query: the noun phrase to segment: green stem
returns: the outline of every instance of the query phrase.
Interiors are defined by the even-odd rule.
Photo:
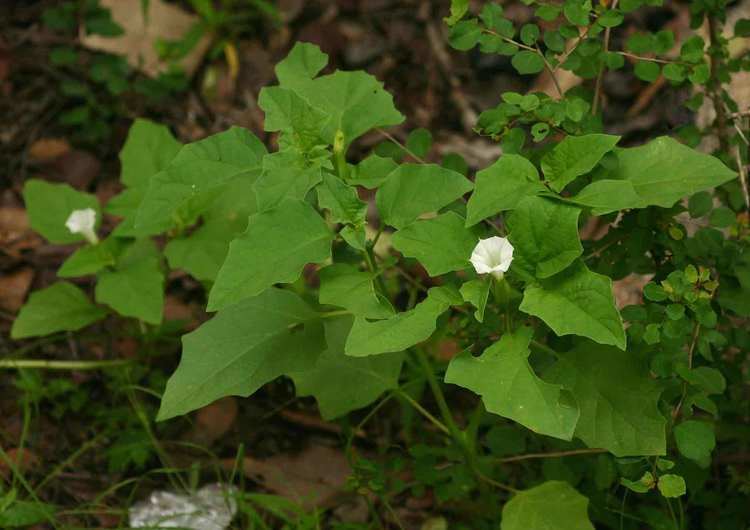
[[[329,318],[333,318],[353,314],[347,310],[333,310],[335,311],[322,312],[318,313],[318,317],[322,319]]]
[[[393,392],[406,401],[429,421],[445,434],[450,435],[452,434],[449,428],[423,407],[407,393],[397,387]]]
[[[60,370],[92,370],[103,369],[131,364],[135,360],[127,359],[107,361],[105,360],[99,361],[57,361],[45,360],[23,359],[0,359],[0,369],[37,369]]]
[[[535,340],[532,340],[530,344],[532,347],[537,349],[543,352],[556,358],[560,358],[560,354],[545,344]]]

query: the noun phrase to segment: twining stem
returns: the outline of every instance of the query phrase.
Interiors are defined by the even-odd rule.
[[[135,361],[131,359],[90,361],[61,361],[45,360],[23,359],[0,359],[0,369],[37,369],[60,370],[94,370],[103,369],[127,365]]]
[[[407,393],[402,390],[397,388],[393,392],[405,400],[437,428],[446,435],[451,435],[450,429],[415,400]]]
[[[714,108],[716,115],[716,127],[720,150],[726,153],[729,149],[729,140],[727,132],[727,118],[726,111],[722,97],[722,91],[721,82],[718,76],[719,69],[722,67],[720,53],[716,48],[720,46],[721,32],[720,23],[713,14],[707,13],[706,18],[708,23],[708,27],[710,64],[710,77],[707,86]]]
[[[603,78],[605,66],[603,61],[599,68],[596,80],[591,113],[592,115],[596,115],[598,110]],[[605,30],[603,42],[603,54],[605,57],[609,50],[611,31],[611,27],[607,27]],[[619,0],[613,0],[611,7],[612,10],[616,9]]]
[[[700,324],[696,322],[693,329],[691,341],[688,350],[688,369],[692,369],[694,352],[700,332]],[[687,381],[683,381],[681,397],[672,414],[672,421],[674,422],[679,416],[682,406],[687,394],[687,388],[688,386]]]

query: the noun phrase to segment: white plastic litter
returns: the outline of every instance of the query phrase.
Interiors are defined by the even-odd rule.
[[[237,506],[234,496],[237,490],[230,486],[219,484],[210,484],[202,488],[193,495],[187,495],[177,494],[166,491],[153,491],[149,498],[132,506],[129,511],[130,526],[134,528],[183,528],[195,530],[226,530],[237,510]]]

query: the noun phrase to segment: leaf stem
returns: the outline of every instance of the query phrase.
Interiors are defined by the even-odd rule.
[[[531,346],[540,350],[547,354],[552,356],[558,359],[561,357],[560,354],[550,347],[545,344],[540,342],[536,340],[532,340],[530,344]]]
[[[27,369],[70,370],[94,370],[110,368],[131,364],[135,361],[130,359],[90,361],[61,361],[45,360],[23,359],[0,359],[0,369]]]
[[[449,428],[409,395],[398,387],[392,391],[406,401],[443,433],[450,436],[451,432]]]
[[[557,458],[579,455],[596,454],[606,453],[607,449],[595,448],[585,448],[581,449],[542,453],[531,453],[496,459],[495,461],[499,463],[510,463],[534,459]]]

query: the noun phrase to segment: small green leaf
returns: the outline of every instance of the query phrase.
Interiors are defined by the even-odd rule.
[[[490,166],[478,172],[476,176],[475,189],[470,198],[467,205],[467,226],[471,226],[502,211],[514,209],[521,199],[527,196],[535,195],[546,190],[539,178],[539,174],[534,165],[522,156],[518,155],[507,154],[502,156]]]
[[[430,288],[426,299],[420,303],[412,310],[400,313],[388,319],[371,322],[362,317],[356,318],[350,334],[347,340],[345,351],[348,356],[361,357],[402,351],[426,340],[433,334],[436,328],[436,319],[452,305],[459,305],[463,302],[459,294],[450,288],[442,286]]]
[[[97,273],[106,267],[115,265],[118,257],[126,243],[121,239],[112,236],[95,245],[86,245],[79,248],[66,260],[57,272],[57,277],[64,278],[78,277]]]
[[[535,374],[528,361],[529,347],[533,328],[525,327],[513,333],[504,333],[500,340],[485,350],[480,357],[474,357],[469,352],[465,352],[452,359],[445,376],[445,382],[465,387],[481,396],[488,411],[513,420],[538,433],[567,440],[571,439],[580,413],[573,402],[561,398],[561,386],[544,382]]]
[[[451,272],[465,269],[470,266],[469,258],[479,238],[466,228],[464,218],[454,212],[447,212],[430,219],[418,220],[397,231],[392,238],[393,247],[407,257],[417,258],[431,276],[437,276]]]
[[[677,425],[674,429],[675,442],[680,453],[687,458],[695,461],[704,467],[708,465],[712,450],[715,448],[716,442],[713,425],[706,422],[694,420],[687,420]]]
[[[710,192],[706,191],[702,191],[692,195],[689,200],[688,204],[688,208],[691,218],[698,218],[702,217],[710,212],[713,206],[713,198]]]
[[[280,144],[289,144],[304,152],[308,152],[315,146],[326,143],[322,138],[323,130],[331,116],[309,104],[292,90],[279,87],[264,87],[261,91],[258,98],[258,104],[265,114],[264,130],[273,132],[280,131],[285,135]]]
[[[320,263],[330,258],[332,234],[325,222],[310,205],[299,200],[287,199],[274,208],[252,215],[249,220],[247,230],[230,244],[229,251],[209,295],[208,310],[214,311],[247,298],[256,296],[276,283],[289,283],[298,279],[304,266],[309,263]]]
[[[595,530],[588,516],[588,499],[579,493],[567,482],[557,481],[547,481],[540,485],[517,493],[503,506],[501,525],[501,530]]]
[[[174,137],[166,126],[158,124],[146,119],[139,118],[134,121],[129,130],[126,141],[119,154],[121,165],[121,182],[127,187],[147,187],[150,179],[153,175],[164,169],[176,155],[182,146]]]
[[[158,251],[150,240],[142,240],[132,244],[120,257],[114,270],[107,270],[99,274],[95,291],[96,302],[108,305],[115,311],[123,316],[135,318],[151,324],[158,324],[162,321],[164,301],[164,275],[161,269]]]
[[[385,319],[394,315],[394,310],[388,301],[376,293],[373,283],[375,276],[372,272],[361,272],[353,266],[345,264],[334,264],[320,270],[319,274],[320,280],[319,300],[321,304],[332,305],[345,308],[356,316],[373,319]]]
[[[612,291],[612,282],[610,278],[590,271],[581,261],[577,261],[564,271],[539,283],[526,288],[520,310],[542,319],[558,335],[573,334],[586,337],[602,344],[610,344],[625,350],[626,339],[621,318],[616,308]]]
[[[531,196],[523,199],[507,219],[510,240],[518,256],[526,263],[535,268],[535,273],[538,278],[548,278],[563,270],[579,257],[583,251],[578,232],[578,219],[581,209],[548,198]]]
[[[726,207],[719,207],[712,210],[709,217],[709,221],[712,226],[718,228],[726,228],[735,224],[737,220],[736,214],[730,209]]]
[[[105,309],[98,307],[91,303],[85,293],[79,288],[68,282],[58,282],[49,287],[32,293],[27,302],[21,309],[11,328],[11,338],[16,339],[48,335],[60,331],[75,331],[91,324],[105,317],[107,313]]]
[[[222,311],[195,331],[183,336],[183,349],[181,363],[168,381],[157,418],[160,421],[190,412],[225,396],[236,395],[247,397],[263,385],[282,375],[312,369],[325,346],[323,327],[317,314],[292,292],[272,288],[253,298],[247,299]]]
[[[558,192],[562,191],[574,179],[591,171],[602,158],[607,153],[613,149],[619,140],[619,136],[600,134],[591,134],[580,136],[568,136],[558,144],[542,158],[542,170],[551,188]]]
[[[367,204],[359,199],[356,189],[348,185],[343,181],[329,172],[323,172],[323,182],[316,189],[318,197],[318,203],[321,208],[329,210],[331,222],[340,223],[346,223],[356,225],[363,225],[365,221],[365,217],[367,210]]]
[[[678,374],[687,382],[702,390],[707,394],[722,394],[726,388],[726,380],[720,371],[714,368],[704,366],[691,369],[680,365],[677,369]]]
[[[467,51],[475,47],[479,41],[482,35],[482,29],[478,24],[476,19],[461,20],[451,27],[449,35],[449,44],[455,49],[461,51]]]
[[[398,228],[402,228],[415,220],[422,214],[434,212],[456,200],[472,189],[473,185],[470,181],[460,174],[433,164],[403,164],[390,174],[387,181],[381,186],[376,195],[376,203],[382,219],[386,224]]]
[[[311,369],[304,371],[296,371],[289,374],[294,382],[297,396],[314,396],[318,403],[322,417],[326,420],[334,419],[354,410],[367,406],[376,400],[383,392],[397,387],[403,359],[403,353],[395,353],[363,358],[357,358],[345,355],[344,350],[346,339],[352,326],[352,317],[344,317],[325,321],[325,337],[327,346]]]
[[[602,179],[593,182],[585,187],[576,195],[570,199],[574,203],[591,208],[592,215],[605,215],[617,211],[637,207],[641,200],[632,183],[626,180],[618,180]]]
[[[686,483],[682,476],[671,474],[660,475],[658,479],[658,489],[663,496],[669,498],[675,498],[686,494]]]
[[[316,45],[303,42],[297,42],[285,59],[278,63],[275,68],[276,75],[281,85],[289,84],[293,85],[302,80],[304,81],[311,80],[325,67],[328,61],[328,56],[319,49]]]
[[[53,244],[66,244],[84,241],[83,235],[71,233],[65,224],[72,211],[90,208],[97,212],[97,227],[101,219],[99,202],[95,196],[77,191],[67,184],[55,184],[37,179],[30,179],[24,184],[23,196],[31,228]]]
[[[355,166],[347,182],[356,185],[362,186],[368,189],[374,189],[379,187],[387,180],[389,175],[400,166],[392,159],[379,156],[376,154],[372,154]]]
[[[450,9],[450,16],[444,18],[444,22],[449,26],[453,26],[467,13],[469,4],[468,0],[451,0]]]
[[[540,72],[544,69],[545,65],[543,57],[537,52],[526,50],[522,50],[514,55],[511,60],[512,65],[521,75],[535,74]]]
[[[636,63],[634,70],[635,75],[640,79],[647,82],[654,82],[659,77],[660,71],[659,64],[651,61],[641,60]]]
[[[253,185],[253,191],[255,192],[258,210],[265,210],[275,206],[285,199],[296,199],[303,200],[311,189],[321,182],[322,176],[322,169],[319,164],[308,162],[296,149],[288,149],[263,156],[262,172]]]
[[[621,476],[620,482],[622,485],[634,492],[642,494],[649,492],[655,485],[655,480],[653,474],[647,471],[643,475],[638,481],[633,481]]]
[[[460,293],[465,302],[471,303],[476,309],[474,315],[478,322],[483,322],[486,307],[493,281],[489,278],[479,278],[463,283],[460,289]]]
[[[406,145],[405,147],[412,153],[420,158],[424,158],[428,153],[432,145],[432,135],[428,129],[420,128],[412,131],[407,138]]]

